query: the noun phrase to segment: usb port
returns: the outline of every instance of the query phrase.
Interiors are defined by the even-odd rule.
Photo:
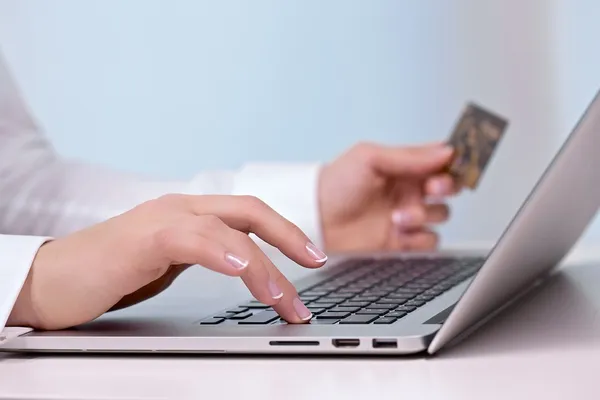
[[[358,347],[360,343],[360,339],[333,339],[332,342],[335,347],[340,348],[349,348]]]
[[[372,341],[373,348],[384,349],[398,348],[397,347],[397,339],[373,339],[373,343]]]

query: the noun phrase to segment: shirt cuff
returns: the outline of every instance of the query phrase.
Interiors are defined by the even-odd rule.
[[[7,321],[30,270],[33,261],[41,245],[51,239],[47,237],[4,235],[0,235],[0,333],[3,331]]]
[[[316,163],[310,164],[265,163],[261,164],[251,164],[244,167],[235,176],[232,195],[252,195],[263,201],[280,214],[303,230],[315,245],[322,248],[322,235],[318,201],[318,182],[321,165]]]

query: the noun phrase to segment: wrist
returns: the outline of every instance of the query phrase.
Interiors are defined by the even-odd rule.
[[[333,219],[333,214],[330,203],[331,199],[329,198],[327,189],[330,185],[328,179],[329,165],[326,164],[319,170],[317,186],[317,200],[319,228],[322,243],[320,244],[325,252],[329,252],[334,251],[336,247],[335,242],[335,223]]]
[[[39,328],[42,324],[34,305],[32,293],[33,283],[35,271],[35,266],[40,252],[47,242],[45,242],[39,249],[35,256],[27,276],[22,286],[16,301],[9,316],[8,323],[6,324],[13,326],[21,326],[35,328]]]

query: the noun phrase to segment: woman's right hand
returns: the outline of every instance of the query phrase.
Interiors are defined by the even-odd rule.
[[[168,195],[147,202],[121,215],[71,235],[48,242],[40,248],[9,320],[9,324],[49,330],[67,328],[93,320],[109,310],[144,300],[160,292],[187,266],[198,264],[222,274],[241,278],[257,300],[272,307],[289,323],[300,323],[310,320],[312,315],[299,299],[295,288],[273,264],[248,235],[253,233],[279,250],[292,260],[307,268],[321,268],[327,258],[307,237],[301,230],[257,198],[242,196],[213,196]]]

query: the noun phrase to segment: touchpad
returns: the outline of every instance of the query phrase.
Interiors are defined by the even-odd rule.
[[[424,323],[426,324],[443,324],[455,306],[455,304],[454,304],[436,315],[429,320]]]

